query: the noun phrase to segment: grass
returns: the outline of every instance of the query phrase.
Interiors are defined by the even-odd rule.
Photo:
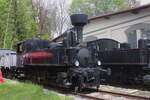
[[[0,100],[72,100],[72,98],[64,96],[59,96],[55,93],[51,91],[47,91],[45,92],[43,88],[40,86],[29,83],[20,83],[15,81],[5,80],[7,81],[3,84],[0,84]]]

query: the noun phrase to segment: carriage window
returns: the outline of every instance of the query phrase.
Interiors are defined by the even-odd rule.
[[[119,46],[119,42],[111,39],[100,39],[96,42],[98,43],[99,50],[111,50],[115,48],[118,48]]]
[[[103,50],[111,50],[117,48],[119,48],[119,42],[111,39],[99,39],[99,40],[88,42],[88,47],[90,47],[98,51]]]
[[[16,53],[10,53],[10,55],[16,55]]]

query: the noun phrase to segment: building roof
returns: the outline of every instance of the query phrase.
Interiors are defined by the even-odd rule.
[[[150,8],[150,4],[148,4],[146,5],[137,7],[125,10],[116,12],[115,13],[111,13],[102,15],[100,15],[89,18],[89,21],[98,19],[102,18],[109,19],[109,17],[116,15],[127,13],[131,12],[132,13],[136,14],[137,13],[141,10],[145,9]]]
[[[62,34],[53,39],[52,42],[56,42],[60,39],[62,39],[65,35],[65,33]]]
[[[90,21],[102,18],[108,19],[112,16],[113,16],[117,15],[131,12],[131,13],[136,14],[141,10],[145,9],[150,8],[150,4],[148,4],[146,5],[137,7],[129,9],[128,9],[121,11],[111,13],[102,15],[98,15],[98,16],[91,17],[87,20],[89,20],[90,23]],[[64,37],[64,33],[54,39],[52,41],[54,42]]]

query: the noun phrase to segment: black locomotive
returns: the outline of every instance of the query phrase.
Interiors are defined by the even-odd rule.
[[[37,83],[48,84],[56,84],[60,86],[71,87],[75,89],[75,90],[84,88],[86,87],[95,86],[99,87],[100,83],[100,75],[107,71],[100,68],[101,63],[99,59],[98,58],[98,54],[95,50],[93,53],[92,49],[87,48],[87,44],[82,41],[82,31],[83,27],[87,22],[87,16],[83,14],[76,14],[71,16],[72,24],[75,26],[70,30],[66,31],[63,43],[52,42],[39,39],[40,38],[34,38],[23,41],[17,44],[17,66],[13,68],[11,68],[11,76],[19,78],[25,78],[32,81]]]
[[[32,81],[37,83],[48,84],[55,84],[60,86],[71,87],[77,91],[77,89],[81,89],[85,87],[97,86],[97,89],[103,80],[106,83],[110,83],[136,84],[150,84],[150,39],[140,39],[137,48],[131,48],[129,43],[120,43],[117,41],[110,39],[101,39],[84,43],[82,39],[83,39],[83,32],[82,34],[83,27],[87,22],[87,16],[83,14],[76,14],[71,16],[71,20],[74,27],[66,31],[63,36],[63,42],[59,43],[58,42],[42,40],[38,38],[34,38],[23,41],[17,44],[17,66],[10,69],[4,69],[5,74],[9,74],[9,76],[19,78],[25,78]]]
[[[109,70],[109,78],[104,78],[106,79],[106,83],[129,84],[140,84],[149,85],[150,83],[150,40],[148,39],[140,39],[138,42],[138,47],[136,48],[131,48],[130,44],[128,43],[120,43],[117,41],[110,39],[101,39],[89,42],[88,41],[88,46],[98,51],[98,55],[100,62],[101,60],[102,66],[103,68]]]

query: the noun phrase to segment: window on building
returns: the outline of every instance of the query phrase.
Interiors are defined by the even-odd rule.
[[[132,31],[128,33],[127,34],[128,43],[131,45],[131,48],[137,48],[137,34],[136,30],[134,31]]]
[[[150,30],[147,30],[141,29],[142,34],[142,38],[145,39],[150,39]]]
[[[138,40],[141,39],[150,39],[150,24],[148,23],[139,23],[131,26],[126,30],[125,31],[127,37],[127,41],[131,46],[131,48],[136,48],[138,45]]]

